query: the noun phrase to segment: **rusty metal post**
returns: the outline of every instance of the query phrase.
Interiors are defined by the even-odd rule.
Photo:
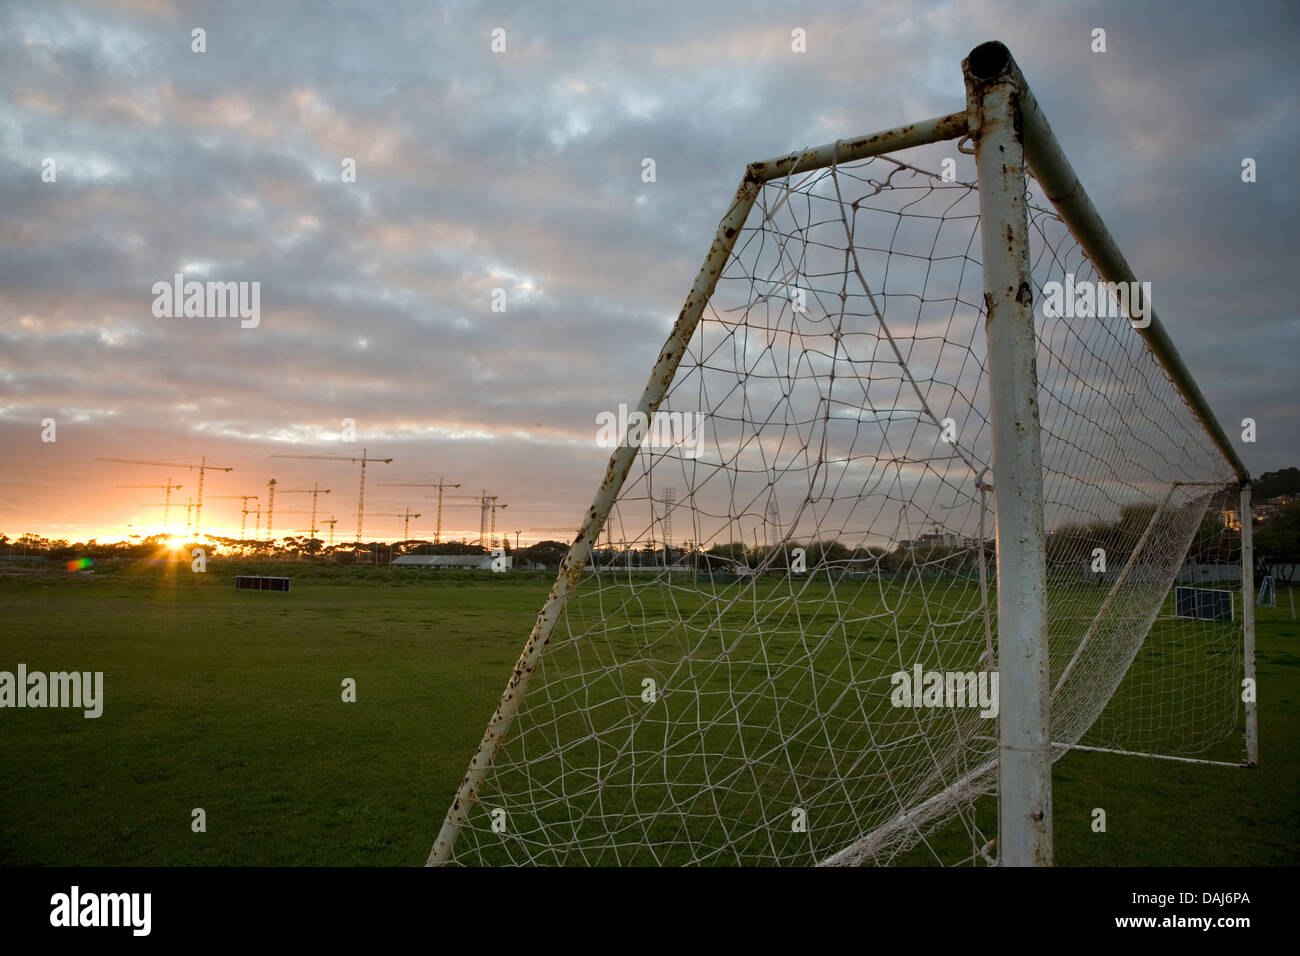
[[[1014,60],[1007,52],[1007,74],[1019,89],[1019,113],[1022,119],[1024,152],[1027,163],[1039,185],[1103,279],[1109,282],[1131,284],[1141,290],[1133,272],[1077,176]],[[1135,328],[1241,481],[1249,481],[1248,472],[1174,345],[1150,301],[1130,304],[1130,313],[1141,312],[1143,317],[1134,323]],[[1002,44],[984,44],[988,47]]]
[[[1009,52],[1001,43],[987,43],[975,48],[963,63],[970,134],[974,142],[980,201],[996,521],[999,700],[999,863],[1008,866],[1052,865],[1050,701],[1042,470],[1034,316],[1029,254],[1025,159],[1020,101],[1022,89]]]
[[[1243,639],[1244,643],[1244,676],[1253,685],[1257,684],[1255,650],[1255,603],[1253,556],[1253,522],[1251,508],[1251,484],[1245,481],[1241,487],[1240,498],[1242,602]],[[1252,700],[1245,703],[1247,765],[1253,767],[1258,765],[1258,742],[1257,709],[1258,689],[1256,685],[1253,689]]]

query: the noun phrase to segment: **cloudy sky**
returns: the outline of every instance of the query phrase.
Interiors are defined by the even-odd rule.
[[[115,490],[120,483],[195,482],[184,470],[104,464],[96,456],[155,459],[201,456],[235,471],[208,475],[206,495],[261,494],[272,476],[286,489],[319,480],[342,530],[354,523],[357,467],[346,462],[274,461],[270,454],[334,454],[362,446],[394,463],[370,466],[368,482],[446,479],[502,497],[508,529],[575,525],[609,457],[594,441],[596,413],[636,400],[746,162],[962,109],[961,58],[982,40],[1010,45],[1065,149],[1140,278],[1153,282],[1164,323],[1234,441],[1245,416],[1258,420],[1258,442],[1238,446],[1252,473],[1300,464],[1295,291],[1297,7],[1284,3],[976,2],[656,3],[191,3],[154,0],[82,3],[6,2],[0,18],[0,532],[111,538],[158,525],[157,492]],[[154,316],[153,284],[181,272],[190,280],[260,281],[260,322]],[[421,510],[411,534],[433,534],[424,490],[370,487],[368,510]],[[205,531],[238,531],[238,501],[208,501]],[[448,513],[453,534],[477,532],[473,507]],[[398,519],[374,518],[366,536],[395,537]],[[1258,182],[1241,182],[1242,157],[1257,160]],[[1090,51],[1095,27],[1106,29],[1107,52]],[[356,442],[341,444],[342,420],[356,421]],[[791,50],[792,29],[806,30],[806,53]],[[44,418],[57,421],[57,441],[41,441]],[[306,517],[283,517],[276,530],[305,528]],[[641,181],[645,157],[656,160],[655,182]],[[192,51],[194,28],[203,28],[206,53]],[[355,160],[356,182],[343,182],[344,160]],[[505,289],[505,311],[493,311],[493,289]],[[505,52],[491,50],[496,28],[504,30]]]

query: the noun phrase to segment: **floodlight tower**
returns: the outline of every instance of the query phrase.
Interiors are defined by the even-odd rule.
[[[391,463],[394,459],[370,457],[364,447],[360,457],[346,454],[336,455],[271,455],[272,458],[360,462],[361,466],[357,515],[357,543],[361,543],[363,532],[365,472],[367,462]]]
[[[663,494],[663,515],[661,519],[661,525],[665,548],[665,559],[667,560],[669,550],[672,543],[672,511],[676,503],[677,489],[671,486],[666,488]]]
[[[443,492],[445,488],[458,488],[462,486],[458,483],[448,483],[440,476],[436,482],[380,483],[381,487],[434,487],[438,488],[438,494],[424,496],[430,498],[436,498],[438,503],[436,513],[435,537],[434,544],[440,543],[441,522],[443,505]]]
[[[194,516],[194,536],[199,537],[205,472],[209,470],[229,472],[234,471],[233,467],[210,466],[206,462],[206,456],[200,456],[200,463],[196,465],[180,460],[165,461],[161,460],[144,460],[98,457],[94,460],[110,462],[134,464],[175,468],[186,468],[192,471],[197,470],[199,479]]]
[[[182,485],[172,483],[169,476],[165,485],[134,484],[126,485],[117,485],[116,488],[143,488],[166,489],[165,499],[163,505],[163,517],[164,533],[169,535],[169,520],[170,494],[171,490],[175,489],[179,490]]]

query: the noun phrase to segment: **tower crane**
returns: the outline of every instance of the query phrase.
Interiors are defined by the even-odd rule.
[[[499,503],[499,496],[488,496],[485,491],[480,495],[454,495],[445,497],[460,499],[467,499],[478,503],[480,510],[480,526],[479,547],[489,547],[484,541],[491,541],[491,547],[496,547],[495,528],[495,514],[498,509],[506,509],[508,505]],[[489,522],[490,524],[490,538],[489,535]]]
[[[437,498],[437,506],[434,544],[440,543],[440,538],[443,502],[443,492],[445,488],[458,488],[462,486],[458,483],[448,483],[440,476],[437,481],[422,482],[378,483],[383,487],[435,487],[439,490],[436,496],[430,495],[425,497]]]
[[[258,500],[258,496],[252,495],[224,495],[222,496],[210,496],[214,499],[236,499],[241,500],[241,526],[240,539],[243,540],[246,534],[246,519],[251,510],[248,507],[248,501],[253,500]]]
[[[367,450],[363,448],[361,457],[347,454],[333,455],[271,455],[272,458],[360,462],[361,466],[357,515],[357,543],[362,542],[364,514],[364,495],[366,464],[370,462],[392,463],[393,459],[372,457],[368,456]]]
[[[306,510],[281,509],[279,514],[284,515],[304,515],[311,514],[311,512]],[[269,537],[269,528],[268,530],[268,538],[274,546],[274,539]],[[269,517],[268,519],[268,525],[269,523]]]
[[[278,487],[278,481],[273,478],[268,481],[268,507],[267,511],[268,525],[268,535],[270,535],[273,517],[273,507],[274,497],[277,492],[281,495],[302,493],[312,495],[311,526],[312,536],[315,537],[317,504],[319,494],[331,494],[331,489],[319,489],[319,484],[314,482],[312,488],[283,489]]]
[[[168,517],[170,504],[170,494],[171,490],[175,489],[179,490],[183,485],[172,483],[169,476],[165,485],[136,484],[122,485],[117,485],[116,488],[124,488],[141,489],[145,488],[160,489],[166,489],[165,499],[163,505],[163,521],[165,534],[169,534],[169,522]]]
[[[194,518],[194,536],[199,537],[205,472],[209,470],[229,472],[234,471],[233,467],[227,467],[208,465],[206,461],[206,456],[200,456],[200,463],[196,465],[183,460],[144,460],[103,457],[98,457],[94,460],[109,462],[133,464],[174,468],[185,468],[191,471],[198,470],[198,478],[197,501],[195,505]]]
[[[404,518],[404,541],[410,541],[409,530],[409,522],[412,517],[417,518],[421,517],[421,513],[411,513],[409,506],[402,512],[394,512],[372,513],[372,516],[383,516]]]
[[[185,537],[188,541],[190,537],[190,518],[191,514],[195,508],[192,497],[187,497],[187,502],[184,506],[178,505],[178,507],[184,507],[186,511],[186,518]],[[164,503],[154,502],[142,502],[141,505],[149,507],[156,506],[160,506]]]

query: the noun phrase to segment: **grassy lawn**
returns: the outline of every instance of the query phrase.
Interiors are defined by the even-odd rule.
[[[405,865],[422,863],[552,580],[548,575],[291,566],[257,572],[292,575],[291,593],[236,593],[230,579],[241,568],[214,562],[204,576],[162,566],[99,567],[94,575],[0,575],[0,669],[104,671],[104,716],[92,721],[71,710],[0,709],[0,863],[12,865]],[[1300,832],[1297,698],[1300,634],[1283,591],[1277,607],[1259,612],[1261,766],[1254,771],[1071,752],[1056,765],[1054,794],[1056,861],[1069,865],[1287,865],[1296,863]],[[1107,833],[1093,833],[1090,824],[1095,806],[1107,810]],[[206,810],[207,833],[191,832],[191,810]],[[341,701],[343,678],[356,680],[357,704]]]

